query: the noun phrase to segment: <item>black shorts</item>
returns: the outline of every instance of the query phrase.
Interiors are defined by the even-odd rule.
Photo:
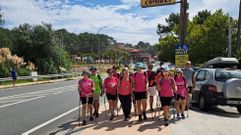
[[[81,97],[82,104],[86,104],[87,102],[87,97]],[[88,97],[88,104],[92,104],[93,102],[93,97]]]
[[[134,92],[135,100],[138,100],[147,99],[147,92]]]
[[[107,96],[107,100],[117,100],[117,95],[113,95],[108,93],[105,95]]]
[[[176,98],[176,100],[181,100],[179,99],[184,100],[187,98],[180,95],[177,95]]]
[[[188,86],[188,92],[191,93],[192,91],[193,86],[192,88],[192,86]]]
[[[171,104],[171,100],[172,102],[173,97],[160,97],[161,102],[162,106],[170,106]]]

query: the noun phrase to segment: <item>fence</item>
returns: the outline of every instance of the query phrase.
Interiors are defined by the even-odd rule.
[[[79,72],[75,72],[73,73],[54,74],[41,75],[27,76],[18,76],[17,79],[20,80],[32,80],[47,79],[60,79],[72,77],[77,77],[81,76],[81,73]],[[8,77],[4,78],[0,78],[0,83],[3,82],[7,81],[11,81],[12,79],[11,77]]]

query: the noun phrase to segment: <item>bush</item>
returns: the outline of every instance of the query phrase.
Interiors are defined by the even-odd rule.
[[[24,68],[21,67],[16,69],[17,71],[17,75],[20,76],[29,76],[30,75],[30,71]]]
[[[0,77],[3,77],[1,78],[5,77],[9,77],[10,75],[10,69],[9,69],[5,66],[4,65],[2,62],[0,65]]]

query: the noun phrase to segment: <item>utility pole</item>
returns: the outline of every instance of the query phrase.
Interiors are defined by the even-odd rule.
[[[187,0],[181,0],[180,3],[180,28],[181,26],[180,31],[180,45],[184,45],[186,42],[186,36],[187,22],[188,16],[187,12],[188,6]]]
[[[232,57],[232,19],[230,16],[229,20],[229,24],[228,37],[228,57]]]
[[[239,11],[238,25],[237,28],[237,46],[236,50],[239,51],[240,47],[240,34],[241,20],[241,0],[240,0]]]

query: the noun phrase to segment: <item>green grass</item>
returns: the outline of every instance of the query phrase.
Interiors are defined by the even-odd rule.
[[[17,79],[16,84],[26,83],[33,82],[30,80],[18,80]],[[7,81],[3,82],[0,82],[1,85],[8,85],[12,84],[12,81]]]

